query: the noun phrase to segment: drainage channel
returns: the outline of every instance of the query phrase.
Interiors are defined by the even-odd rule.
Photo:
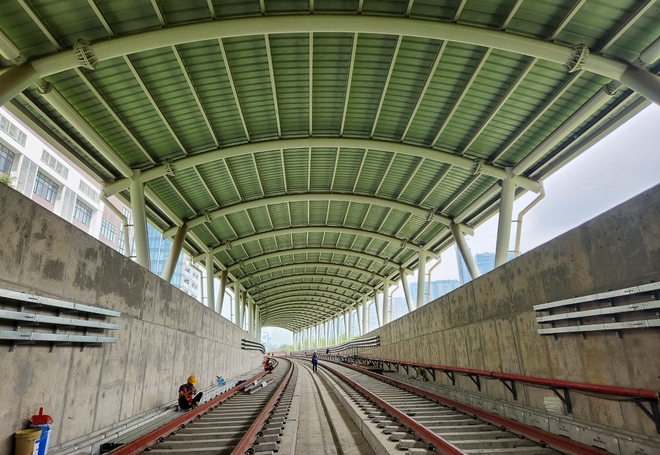
[[[288,360],[280,359],[278,366],[273,372],[249,383],[243,384],[241,388],[227,398],[201,406],[197,409],[183,413],[182,417],[154,432],[161,435],[155,437],[147,444],[129,443],[109,453],[109,455],[131,455],[141,453],[164,454],[220,455],[244,453],[272,453],[282,433],[292,392],[284,389],[292,376],[293,366]]]
[[[391,440],[396,442],[398,450],[406,450],[407,455],[431,455],[439,453],[449,455],[472,454],[550,455],[568,454],[575,455],[603,455],[602,450],[560,437],[460,403],[452,402],[443,397],[413,387],[407,384],[351,366],[325,361],[320,365],[339,379],[338,383],[357,405]]]

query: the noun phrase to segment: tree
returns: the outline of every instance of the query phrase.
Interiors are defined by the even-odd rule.
[[[13,178],[10,174],[0,173],[0,184],[3,184],[13,187],[13,183],[14,177]]]

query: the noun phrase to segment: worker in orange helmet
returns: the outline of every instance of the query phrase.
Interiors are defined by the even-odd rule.
[[[187,383],[180,386],[179,391],[179,395],[178,402],[179,408],[183,410],[192,408],[197,406],[201,399],[203,394],[202,392],[197,393],[196,384],[196,380],[195,376],[191,376],[187,378]]]

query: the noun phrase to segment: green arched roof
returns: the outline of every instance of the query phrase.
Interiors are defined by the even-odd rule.
[[[501,178],[514,177],[520,193],[539,190],[542,180],[650,103],[625,85],[634,71],[657,73],[660,66],[638,57],[660,34],[660,9],[654,1],[483,0],[331,0],[302,2],[291,0],[199,1],[145,0],[71,0],[66,2],[5,0],[0,18],[0,28],[21,52],[14,60],[0,59],[0,100],[65,149],[69,156],[106,185],[105,191],[130,202],[129,182],[137,177],[146,184],[147,217],[169,237],[185,222],[190,227],[184,248],[197,259],[213,253],[216,273],[227,268],[263,312],[263,324],[298,329],[330,318],[407,268],[415,268],[419,250],[435,256],[454,242],[447,224],[457,222],[468,232],[497,211]],[[69,114],[47,101],[56,95],[87,121],[89,129],[73,128]],[[660,95],[653,75],[650,91]]]

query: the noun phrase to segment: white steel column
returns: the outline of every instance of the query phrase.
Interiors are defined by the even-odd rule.
[[[206,255],[206,268],[207,290],[207,307],[212,308],[214,304],[215,300],[214,287],[214,272],[213,255],[210,253]]]
[[[362,310],[362,331],[361,335],[365,335],[368,331],[368,307],[366,297],[363,299]]]
[[[391,321],[390,312],[389,284],[391,282],[386,278],[383,284],[383,318],[382,320],[384,325],[388,324]]]
[[[224,269],[221,273],[220,282],[219,294],[216,299],[215,311],[219,314],[222,314],[223,305],[226,289],[226,285],[228,274],[228,270]]]
[[[476,264],[474,257],[471,253],[464,236],[460,229],[459,225],[453,222],[450,225],[451,231],[455,240],[456,244],[469,272],[472,279],[474,279],[480,276],[480,273]]]
[[[378,298],[379,294],[378,290],[374,287],[374,303],[376,311],[377,322],[379,328],[383,326],[382,307],[381,303],[380,303]]]
[[[135,170],[133,179],[131,181],[130,191],[132,215],[133,215],[134,234],[137,259],[137,263],[150,271],[150,262],[148,242],[147,225],[145,203],[144,188],[142,183],[139,178],[140,170]]]
[[[325,324],[325,341],[326,347],[330,345],[330,340],[329,336],[330,328],[330,322],[328,319]]]
[[[168,282],[171,282],[185,239],[188,231],[188,226],[184,223],[182,226],[178,227],[177,232],[175,237],[163,271],[162,278]]]
[[[363,335],[362,330],[362,316],[361,311],[362,313],[362,307],[360,303],[359,302],[356,306],[357,329],[359,335]]]
[[[341,339],[340,334],[341,334],[340,325],[340,317],[338,314],[333,320],[333,322],[336,334],[336,340],[335,345],[337,345],[341,343]]]
[[[237,281],[235,284],[234,299],[234,314],[233,321],[235,325],[239,326],[240,324],[240,301],[242,296],[241,295],[240,285]]]
[[[426,276],[426,264],[427,256],[425,251],[420,251],[418,254],[418,272],[417,289],[416,304],[417,308],[421,308],[424,304],[424,295]]]
[[[403,289],[409,313],[415,310],[414,305],[412,299],[409,285],[406,272],[403,268],[400,268],[399,271]]]
[[[501,194],[499,216],[497,238],[495,258],[495,268],[507,262],[509,249],[513,211],[513,207],[515,192],[515,184],[512,178],[509,177],[502,180],[502,189]],[[510,172],[510,167],[506,169]]]
[[[254,336],[255,335],[254,324],[254,317],[253,313],[254,309],[254,305],[252,301],[248,301],[247,308],[247,332]]]
[[[344,328],[346,335],[347,342],[351,340],[351,332],[352,324],[351,320],[352,314],[352,310],[349,308],[344,314]]]

